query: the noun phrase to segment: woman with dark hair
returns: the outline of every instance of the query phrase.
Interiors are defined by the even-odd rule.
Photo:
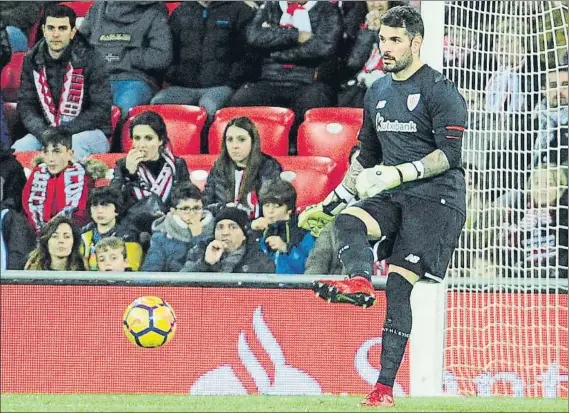
[[[174,156],[168,147],[169,143],[165,124],[161,116],[155,112],[145,111],[134,118],[130,125],[130,135],[133,144],[126,157],[117,161],[111,186],[120,190],[126,200],[127,217],[139,231],[151,233],[151,224],[156,217],[164,214],[167,210],[173,186],[177,183],[190,180],[186,162],[182,159]]]
[[[254,123],[248,117],[240,117],[231,120],[225,129],[221,153],[215,162],[207,180],[204,191],[204,204],[215,216],[219,209],[229,204],[237,204],[248,210],[251,219],[259,216],[259,205],[257,194],[263,182],[278,178],[283,168],[274,158],[261,152],[260,145],[260,136]]]
[[[81,236],[80,231],[71,218],[63,215],[58,215],[42,226],[40,231],[38,247],[30,253],[30,256],[24,268],[26,270],[44,270],[67,271],[86,271],[87,267],[86,263],[80,251],[81,241]]]

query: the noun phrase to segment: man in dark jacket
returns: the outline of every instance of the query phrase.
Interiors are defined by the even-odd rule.
[[[304,114],[309,108],[335,106],[336,102],[335,84],[337,60],[336,54],[340,45],[343,29],[342,19],[338,7],[330,2],[318,1],[267,2],[257,13],[250,26],[247,37],[249,44],[259,49],[263,55],[260,82],[246,84],[237,91],[230,102],[230,106],[255,106],[259,105],[282,106],[292,108],[296,115],[290,138],[290,154],[296,153],[296,130],[303,120]]]
[[[241,209],[233,207],[227,207],[220,211],[215,219],[214,239],[209,242],[202,242],[189,250],[186,263],[180,272],[213,272],[236,273],[275,273],[275,263],[262,253],[253,237],[249,236],[251,222],[246,212]]]
[[[110,75],[114,104],[120,107],[123,118],[127,117],[129,108],[139,105],[148,104],[161,85],[163,74],[172,61],[172,41],[171,32],[168,26],[168,10],[163,2],[101,1],[93,4],[81,25],[80,31],[89,41],[106,59]]]
[[[77,31],[75,26],[76,14],[71,8],[61,5],[51,5],[46,11],[45,22],[42,26],[44,37],[24,58],[18,102],[18,111],[28,134],[13,144],[12,148],[17,151],[41,150],[42,146],[40,139],[51,128],[65,129],[72,134],[73,149],[78,160],[93,153],[102,153],[110,151],[108,137],[111,131],[111,98],[109,77],[104,61]]]
[[[2,1],[0,16],[4,21],[8,32],[11,46],[14,53],[19,52],[24,52],[28,50],[29,36],[34,37],[36,33],[34,29],[35,24],[40,20],[42,8],[46,2],[40,1]]]
[[[159,92],[152,100],[151,104],[182,104],[203,106],[208,114],[208,121],[211,123],[217,110],[225,106],[232,94],[246,79],[250,79],[255,63],[250,49],[246,44],[246,30],[256,11],[244,2],[226,1],[192,1],[183,3],[170,15],[169,24],[173,34],[174,56],[173,62],[166,72],[166,81],[172,86]]]

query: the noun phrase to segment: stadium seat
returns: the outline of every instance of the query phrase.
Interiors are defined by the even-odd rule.
[[[165,122],[170,143],[171,150],[177,156],[200,153],[200,134],[206,120],[207,115],[204,109],[198,106],[182,105],[142,105],[129,109],[128,118],[122,129],[121,138],[122,151],[126,153],[130,150],[132,142],[130,136],[129,128],[131,120],[137,115],[145,111],[153,111],[161,115]]]
[[[185,155],[181,156],[186,162],[188,169],[190,173],[190,180],[197,186],[201,189],[204,189],[207,176],[211,170],[215,161],[219,156],[216,154],[200,154],[198,155]]]
[[[20,81],[24,56],[25,56],[26,52],[19,52],[17,53],[13,53],[10,61],[4,68],[1,74],[0,87],[4,96],[4,102],[17,102],[18,93],[20,86]]]
[[[111,115],[111,128],[112,126],[111,138],[116,135],[115,134],[116,128],[119,121],[121,117],[121,111],[119,107],[114,105],[112,106]]]
[[[168,9],[169,14],[171,15],[176,8],[181,4],[181,1],[169,1],[165,3]]]
[[[331,184],[330,176],[325,172],[308,169],[303,169],[292,166],[282,169],[281,178],[290,181],[297,191],[297,212],[300,212],[308,206],[319,202],[323,200],[333,188]]]
[[[288,155],[289,145],[289,133],[294,120],[294,112],[288,108],[258,106],[254,107],[233,107],[223,108],[217,111],[214,121],[210,127],[208,139],[209,153],[214,154],[220,154],[224,131],[228,122],[237,117],[249,117],[257,126],[261,140],[261,149],[264,153],[275,156],[280,156]]]
[[[329,107],[327,108],[317,108],[309,109],[305,114],[304,121],[328,121],[332,120],[336,122],[345,123],[354,123],[362,125],[363,119],[363,109],[359,108],[343,107]]]
[[[60,2],[60,4],[68,6],[74,10],[77,16],[76,25],[80,29],[81,24],[94,2],[90,1],[71,1],[69,2]]]
[[[337,166],[336,162],[329,158],[317,156],[275,156],[275,158],[283,168],[283,170],[311,170],[321,172],[328,174],[333,174]]]
[[[43,151],[24,151],[22,152],[14,152],[14,156],[23,167],[27,178],[34,167],[33,161],[35,157],[43,155]]]

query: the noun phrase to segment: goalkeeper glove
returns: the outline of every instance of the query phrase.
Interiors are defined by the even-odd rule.
[[[358,195],[362,199],[373,196],[387,190],[395,188],[405,182],[411,181],[422,178],[424,171],[424,167],[421,161],[406,163],[395,166],[377,165],[372,168],[364,169],[358,176],[356,182],[356,187]]]
[[[342,210],[346,208],[349,202],[356,196],[350,192],[344,185],[340,184],[337,188],[328,195],[323,202],[308,207],[299,215],[298,226],[311,232],[315,237],[319,236],[321,230],[339,214]]]

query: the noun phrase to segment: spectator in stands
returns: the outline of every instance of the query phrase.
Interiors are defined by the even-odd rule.
[[[108,152],[110,147],[108,137],[111,131],[111,99],[108,73],[103,60],[77,31],[75,26],[76,14],[71,8],[61,5],[51,5],[45,11],[45,23],[42,27],[45,37],[37,43],[24,59],[17,108],[28,134],[14,143],[12,148],[18,151],[40,150],[42,146],[41,137],[47,129],[64,129],[73,135],[73,148],[78,159],[93,153]]]
[[[508,219],[492,225],[497,236],[491,240],[490,251],[495,252],[489,257],[491,266],[499,263],[506,266],[506,276],[567,278],[568,270],[568,188],[567,149],[563,152],[553,148],[531,172],[526,190],[510,191],[496,201],[492,208],[495,214]]]
[[[81,241],[80,230],[72,220],[67,216],[59,215],[50,220],[47,224],[42,227],[39,236],[38,244],[37,248],[32,251],[24,269],[29,270],[79,271],[86,271],[88,267],[80,251]]]
[[[544,88],[544,98],[540,104],[535,109],[538,115],[539,127],[539,134],[534,145],[533,152],[533,158],[534,162],[539,161],[544,151],[547,151],[550,146],[555,146],[555,141],[558,135],[560,128],[567,130],[568,122],[568,92],[569,88],[568,57],[566,50],[560,58],[560,63],[557,67],[548,71],[546,76]]]
[[[0,270],[21,270],[23,269],[29,254],[34,248],[36,241],[35,233],[29,226],[25,218],[18,212],[11,207],[11,201],[5,202],[6,190],[6,181],[4,177],[0,175]]]
[[[0,73],[2,73],[3,69],[11,60],[12,51],[7,32],[6,27],[1,17],[0,18]],[[11,144],[11,140],[8,134],[8,129],[4,113],[4,100],[2,92],[0,90],[0,149],[9,148]]]
[[[96,258],[98,271],[127,272],[132,270],[129,262],[126,243],[123,238],[112,236],[111,236],[100,239],[94,247]]]
[[[290,183],[281,179],[276,179],[264,182],[259,192],[259,200],[262,208],[263,216],[256,219],[252,222],[252,229],[261,233],[259,240],[260,249],[275,263],[277,274],[303,274],[305,270],[305,263],[308,255],[314,244],[315,238],[310,232],[298,227],[296,212],[296,204],[297,194],[294,186]]]
[[[205,239],[210,239],[213,235],[213,215],[208,211],[203,209],[202,196],[200,189],[190,182],[183,182],[173,188],[173,193],[168,214],[155,220],[151,227],[153,232],[149,249],[142,267],[142,271],[177,272],[184,266],[189,249]]]
[[[215,162],[207,179],[204,191],[204,202],[207,208],[215,215],[219,209],[229,204],[238,204],[245,208],[249,213],[250,218],[258,217],[260,213],[258,199],[258,192],[263,182],[279,177],[283,167],[274,158],[261,152],[259,134],[255,125],[249,118],[241,117],[233,119],[228,123],[224,132],[221,153]]]
[[[123,118],[127,117],[130,108],[139,105],[148,104],[153,96],[160,88],[162,81],[162,74],[172,62],[172,38],[168,22],[168,10],[163,2],[150,1],[144,2],[118,1],[95,2],[81,24],[81,31],[95,48],[105,57],[110,75],[114,104],[120,108]]]
[[[151,233],[151,226],[154,219],[166,213],[173,186],[180,182],[189,181],[189,172],[185,161],[173,155],[169,148],[169,139],[164,121],[160,115],[151,111],[145,111],[135,117],[130,124],[130,136],[133,142],[132,147],[125,158],[118,160],[114,170],[111,186],[120,190],[126,201],[127,219],[141,232]]]
[[[43,135],[44,145],[43,156],[36,158],[36,165],[27,180],[23,191],[22,200],[23,208],[30,224],[35,231],[39,232],[43,225],[57,215],[64,215],[72,217],[78,225],[85,225],[88,220],[87,203],[89,192],[94,186],[93,181],[104,175],[106,167],[99,161],[91,160],[84,165],[76,161],[73,161],[72,136],[66,129],[50,128]]]
[[[234,92],[245,80],[250,79],[257,63],[250,49],[246,44],[246,30],[256,11],[244,2],[237,1],[199,1],[197,2],[184,2],[176,8],[170,17],[169,23],[173,36],[174,53],[173,62],[166,71],[166,80],[171,86],[160,91],[152,100],[151,104],[181,104],[202,106],[208,114],[208,122],[202,133],[202,153],[207,153],[207,132],[217,110],[225,106]]]
[[[201,242],[189,250],[186,262],[181,272],[212,272],[235,273],[275,273],[275,267],[274,262],[261,252],[257,243],[250,231],[250,220],[246,212],[236,207],[226,207],[219,212],[215,219],[214,239]]]
[[[101,239],[112,237],[117,237],[125,241],[129,267],[136,272],[141,267],[143,251],[141,246],[138,242],[138,232],[125,220],[120,220],[124,211],[124,204],[123,197],[120,191],[114,188],[108,187],[99,187],[92,190],[89,195],[87,207],[92,221],[82,229],[82,251],[88,263],[90,270],[97,270],[96,246]]]
[[[22,212],[22,196],[25,184],[27,179],[25,174],[24,169],[14,156],[10,150],[0,148],[0,177],[2,177],[4,181],[4,196],[2,199],[4,204],[10,208],[18,212]]]
[[[40,21],[42,9],[46,2],[40,1],[2,1],[0,9],[0,17],[6,24],[13,53],[20,52],[25,52],[28,50],[29,36],[35,36],[36,33],[31,33],[35,25]]]
[[[329,2],[321,1],[292,1],[286,2],[268,1],[257,13],[248,31],[248,42],[259,50],[263,57],[259,82],[245,84],[233,96],[229,106],[253,106],[262,105],[290,107],[295,113],[295,122],[291,130],[289,154],[296,154],[296,132],[304,117],[304,113],[310,108],[336,106],[337,53],[340,46],[343,29],[341,14],[337,6]]]
[[[359,3],[365,7],[366,13],[364,19],[358,27],[353,42],[346,52],[342,66],[342,79],[338,96],[338,106],[363,108],[363,100],[366,90],[379,78],[385,75],[383,69],[383,63],[379,49],[379,41],[378,34],[381,16],[387,11],[394,7],[407,4],[407,1],[368,1]]]

